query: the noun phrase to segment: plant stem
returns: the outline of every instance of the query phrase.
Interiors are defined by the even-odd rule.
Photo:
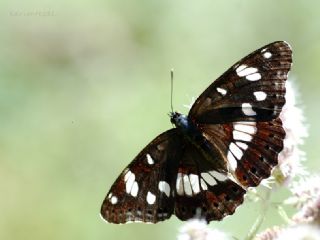
[[[260,228],[266,216],[267,211],[270,205],[271,189],[267,189],[265,199],[264,197],[264,201],[262,201],[262,211],[261,213],[251,228],[245,239],[246,240],[253,240]]]

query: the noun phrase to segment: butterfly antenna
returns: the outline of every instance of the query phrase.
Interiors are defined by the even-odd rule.
[[[173,114],[173,74],[174,70],[172,68],[170,72],[171,80],[171,111]]]

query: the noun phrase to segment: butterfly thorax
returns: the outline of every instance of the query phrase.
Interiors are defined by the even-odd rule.
[[[172,123],[179,129],[184,133],[189,135],[191,134],[195,134],[197,131],[196,126],[190,121],[186,115],[178,113],[179,112],[172,112],[170,113],[170,117],[171,123]]]
[[[217,169],[224,171],[227,169],[226,164],[225,162],[221,161],[216,161],[216,159],[221,159],[221,157],[218,157],[219,153],[215,150],[209,142],[202,134],[200,130],[196,124],[185,115],[181,114],[177,112],[174,112],[170,113],[170,119],[173,124],[178,128],[183,135],[185,139],[197,148],[198,150],[209,163]]]
[[[170,113],[170,119],[171,121],[189,141],[200,146],[205,145],[207,145],[206,140],[203,136],[201,132],[198,128],[196,124],[187,116],[183,114],[177,112],[174,112]]]

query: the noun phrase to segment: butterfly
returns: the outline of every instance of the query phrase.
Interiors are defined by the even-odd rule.
[[[148,144],[124,170],[116,180],[105,198],[101,207],[101,215],[107,222],[114,223],[141,222],[154,223],[168,219],[173,214],[181,220],[187,220],[196,217],[207,221],[220,220],[226,216],[233,214],[238,206],[243,203],[244,197],[248,187],[255,187],[264,179],[269,177],[273,168],[278,162],[278,154],[283,148],[283,142],[285,134],[279,115],[285,102],[285,83],[292,64],[292,51],[290,45],[283,41],[278,41],[269,44],[253,52],[232,66],[216,80],[196,99],[187,116],[177,112],[170,112],[170,119],[175,127],[161,134]]]

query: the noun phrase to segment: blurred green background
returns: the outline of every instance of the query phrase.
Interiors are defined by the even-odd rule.
[[[132,224],[119,226],[105,223],[99,217],[100,205],[111,184],[122,170],[148,142],[161,132],[171,127],[167,114],[170,110],[170,69],[175,68],[174,95],[174,105],[176,110],[187,112],[183,105],[190,103],[192,97],[198,96],[212,81],[243,56],[267,43],[277,40],[286,40],[292,45],[294,53],[294,64],[291,74],[299,88],[310,130],[304,149],[307,153],[307,167],[315,172],[319,169],[318,145],[320,141],[319,121],[320,31],[319,1],[234,1],[153,1],[77,1],[48,0],[44,1],[0,1],[0,8],[0,216],[0,239],[115,239],[175,239],[179,228],[183,223],[173,217],[168,221],[154,225]],[[247,202],[232,216],[219,223],[213,221],[210,226],[226,230],[241,238],[247,233],[258,214],[258,206]],[[277,213],[271,211],[264,226],[281,223]]]

